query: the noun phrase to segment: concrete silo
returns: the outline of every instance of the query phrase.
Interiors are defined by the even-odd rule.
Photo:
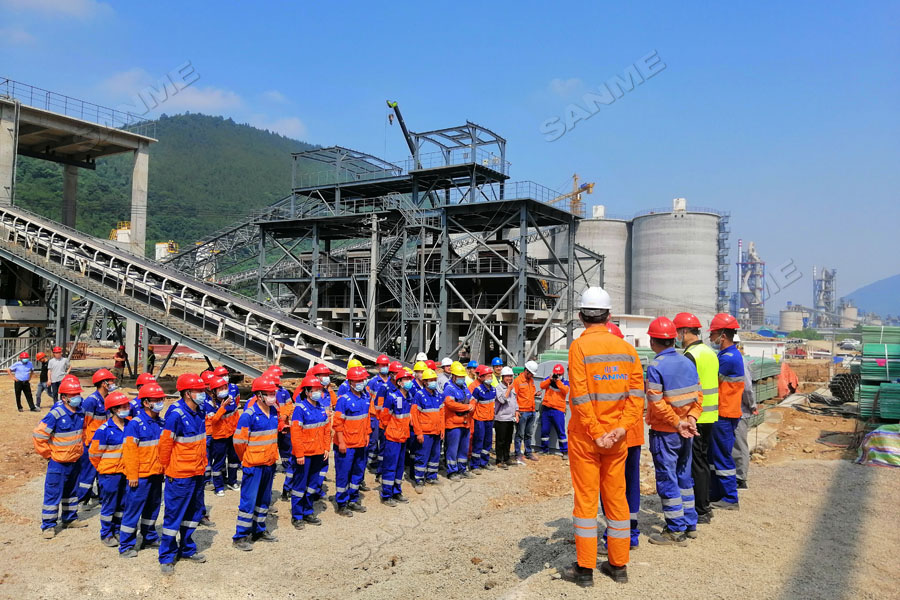
[[[717,311],[717,299],[719,283],[719,252],[720,216],[716,211],[702,209],[689,211],[683,198],[675,198],[672,211],[656,211],[642,214],[634,218],[632,223],[631,284],[631,312],[636,314],[673,317],[677,312],[686,311],[695,313],[705,325]]]
[[[612,298],[613,314],[627,314],[631,312],[631,223],[627,220],[615,218],[606,218],[604,206],[593,206],[593,217],[579,221],[575,239],[577,244],[605,257],[603,271],[603,285]],[[576,303],[586,286],[580,275],[581,271],[576,269],[577,280],[575,291]],[[595,269],[588,274],[589,285],[599,285],[600,269]],[[585,271],[596,262],[592,259],[579,258],[580,267]]]

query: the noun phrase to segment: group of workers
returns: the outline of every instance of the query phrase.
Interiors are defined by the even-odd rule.
[[[48,462],[41,526],[45,538],[54,538],[62,508],[61,528],[85,527],[77,512],[79,503],[90,501],[96,480],[99,492],[101,542],[132,558],[140,548],[157,547],[162,573],[172,573],[177,559],[205,562],[192,539],[195,528],[210,522],[203,496],[207,484],[221,497],[227,489],[241,489],[233,547],[249,552],[255,541],[277,541],[265,526],[272,507],[274,478],[278,464],[286,472],[280,498],[290,501],[291,523],[297,529],[321,524],[313,503],[326,495],[325,476],[333,459],[336,514],[348,517],[364,511],[365,470],[375,473],[381,502],[389,507],[408,502],[401,485],[407,474],[416,493],[437,482],[441,463],[451,481],[536,458],[532,442],[536,420],[541,419],[540,452],[550,453],[551,432],[555,430],[559,452],[569,463],[574,493],[575,564],[563,571],[563,577],[585,587],[592,584],[599,549],[608,556],[599,570],[617,582],[627,581],[628,551],[639,544],[640,458],[645,419],[666,528],[648,538],[652,544],[683,546],[697,536],[697,525],[710,523],[714,510],[739,510],[737,477],[732,452],[739,423],[745,380],[744,362],[733,341],[739,324],[731,314],[717,314],[710,323],[709,340],[718,352],[702,341],[700,320],[689,312],[655,319],[647,330],[655,357],[644,370],[636,351],[610,319],[611,297],[600,287],[585,290],[578,313],[585,329],[569,348],[568,379],[561,363],[545,378],[537,378],[538,365],[530,360],[518,376],[497,357],[490,366],[443,359],[439,365],[420,354],[411,369],[383,355],[376,360],[374,376],[356,360],[349,361],[345,381],[336,387],[326,364],[313,365],[292,393],[281,384],[282,370],[275,364],[252,382],[250,398],[244,403],[226,367],[177,377],[178,400],[167,407],[165,392],[149,373],[137,378],[138,395],[133,400],[116,387],[117,376],[103,368],[92,375],[93,392],[85,398],[79,379],[67,374],[59,384],[57,402],[34,431],[34,447]],[[607,523],[599,544],[598,511],[601,506]],[[163,498],[165,509],[161,536],[155,527]],[[539,417],[535,410],[538,394],[543,395]],[[572,415],[566,427],[567,402]]]
[[[7,369],[7,373],[14,380],[14,393],[18,411],[23,412],[22,399],[23,395],[31,412],[40,412],[42,396],[46,393],[56,402],[58,388],[63,378],[70,371],[70,361],[62,356],[62,347],[52,347],[52,358],[48,358],[44,352],[37,352],[35,358],[36,364],[32,363],[28,352],[24,351],[19,354],[19,360],[14,363]],[[31,380],[37,368],[39,378],[36,395],[32,397]]]
[[[652,544],[682,546],[697,537],[697,525],[710,523],[714,510],[739,510],[738,487],[732,454],[736,430],[741,420],[746,367],[734,341],[739,322],[732,316],[721,312],[711,319],[708,340],[718,353],[701,340],[701,321],[693,314],[682,312],[672,319],[662,316],[652,321],[647,332],[655,355],[644,372],[637,352],[610,320],[611,298],[603,288],[591,287],[583,293],[579,315],[585,330],[569,349],[570,408],[569,435],[570,469],[574,492],[574,521],[576,562],[562,572],[562,577],[584,587],[592,585],[599,547],[608,558],[600,566],[600,572],[618,582],[627,582],[628,552],[639,544],[637,518],[640,507],[640,449],[644,442],[644,421],[649,428],[649,449],[652,456],[665,525],[661,532],[648,537]],[[602,545],[598,546],[598,499],[606,521]]]

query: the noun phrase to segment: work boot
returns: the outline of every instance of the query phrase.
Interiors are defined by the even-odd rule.
[[[568,461],[568,453],[562,453],[561,457],[563,461]]]
[[[307,515],[303,517],[303,521],[312,525],[322,525],[322,520],[314,515]]]
[[[577,563],[573,563],[571,566],[567,567],[560,571],[562,579],[576,584],[581,587],[591,587],[594,585],[593,574],[593,569],[581,567]]]
[[[281,499],[282,501],[286,501],[290,500],[291,496],[290,492],[285,490],[283,490],[281,495]]]
[[[466,478],[472,478],[476,477],[472,474],[472,472],[468,470],[461,472],[461,477]]]
[[[294,528],[298,530],[300,530],[304,529],[304,521],[301,519],[296,519],[292,518],[291,523]]]
[[[707,513],[699,514],[697,520],[698,524],[710,524],[713,517],[713,513],[711,511]]]
[[[538,461],[539,460],[537,456],[536,456],[532,453],[526,453],[525,457],[526,459],[534,461]]]
[[[649,536],[649,543],[657,545],[670,545],[687,546],[687,539],[684,532],[676,532],[665,528],[658,534],[653,534]]]
[[[709,505],[717,509],[728,510],[739,510],[739,503],[720,500],[720,501],[713,502]]]
[[[42,535],[43,539],[52,539],[56,536],[55,528],[51,527],[46,529],[42,530]]]
[[[743,479],[737,479],[737,488],[740,489],[749,489],[749,487],[747,481]]]
[[[486,463],[482,468],[486,470],[494,470],[496,469],[492,464],[488,463]]]
[[[418,494],[422,494],[424,491],[424,484],[421,482],[416,482],[413,487],[414,491]]]
[[[278,514],[278,508],[273,506],[269,506],[268,509],[267,514]]]
[[[232,546],[235,548],[242,551],[250,551],[253,549],[252,545],[246,536],[244,537],[233,539]]]
[[[86,520],[79,519],[75,519],[64,523],[63,526],[68,529],[72,529],[85,528],[89,525]]]
[[[364,483],[361,483],[359,487],[359,491],[362,492],[366,492],[371,491],[371,488]]]
[[[138,552],[133,548],[131,548],[126,551],[121,553],[120,552],[120,557],[123,558],[135,558],[138,556]]]
[[[698,538],[698,534],[696,528],[692,529],[686,529],[685,534],[686,538],[691,539],[696,539]]]
[[[208,516],[203,516],[199,522],[199,526],[211,527],[215,527],[215,523],[210,520]]]
[[[215,492],[215,496],[220,497],[224,497],[225,493],[224,490],[219,490]]]
[[[458,473],[452,473],[448,475],[447,476],[448,480],[453,481],[457,481],[461,479],[461,475]]]
[[[399,503],[408,503],[410,502],[408,498],[401,493],[393,496],[393,499]]]
[[[502,463],[498,463],[498,465],[501,469],[506,470],[510,469],[509,468],[509,464],[506,462],[500,462]]]
[[[347,517],[353,517],[353,511],[346,505],[339,505],[339,506],[336,512],[337,515]]]
[[[140,549],[153,548],[160,548],[160,539],[156,539],[152,541],[143,541],[140,546]]]
[[[277,542],[278,538],[268,531],[264,531],[258,533],[253,536],[253,541],[273,542]]]
[[[616,567],[612,565],[607,561],[604,561],[600,566],[600,571],[617,583],[628,583],[627,566]]]
[[[239,490],[240,488],[240,486],[236,484],[228,484],[225,486],[227,490]]]
[[[174,563],[162,563],[160,566],[160,570],[163,575],[173,575],[175,571]]]
[[[203,563],[207,562],[206,556],[201,553],[196,553],[189,556],[182,558],[198,563]]]
[[[362,513],[367,511],[366,507],[357,502],[350,502],[347,506],[351,511],[358,512]]]
[[[392,497],[390,498],[383,498],[381,499],[381,503],[387,506],[392,507],[396,507],[398,504],[396,500]]]
[[[116,547],[118,546],[118,542],[115,538],[114,536],[109,536],[105,538],[101,538],[101,542],[106,546],[111,547]]]

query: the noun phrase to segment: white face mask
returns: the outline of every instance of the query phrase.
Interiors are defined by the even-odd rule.
[[[276,405],[276,396],[274,395],[268,395],[264,397],[264,401],[266,405],[271,406],[269,407]]]

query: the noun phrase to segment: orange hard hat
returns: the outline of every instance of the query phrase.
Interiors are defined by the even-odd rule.
[[[39,361],[46,357],[46,354],[42,352],[37,352],[35,359]]]
[[[70,395],[77,394],[81,394],[83,390],[77,377],[73,375],[67,375],[61,380],[58,392],[64,394]]]
[[[104,407],[107,410],[120,406],[129,404],[130,400],[125,393],[118,391],[113,391],[105,398]]]
[[[667,317],[661,316],[652,321],[648,329],[648,334],[651,338],[664,339],[676,339],[676,328],[672,321]]]
[[[552,370],[552,374],[557,375],[563,375],[565,371],[564,366],[561,364],[555,364]]]
[[[153,399],[165,398],[165,393],[159,384],[155,382],[150,382],[145,385],[139,390],[138,397],[140,399],[146,398]]]
[[[709,332],[710,331],[725,329],[739,330],[739,325],[735,317],[727,313],[719,313],[714,316],[710,324]]]
[[[176,389],[180,392],[188,390],[196,390],[200,391],[205,390],[206,387],[200,376],[192,373],[187,373],[179,376],[176,381]]]
[[[698,318],[693,314],[685,312],[681,312],[674,317],[673,322],[676,328],[701,328],[702,326]]]
[[[156,382],[156,378],[153,374],[146,372],[139,374],[134,385],[138,386],[142,386],[146,384]]]
[[[609,332],[618,337],[624,339],[624,335],[620,328],[616,324],[611,321],[606,322],[606,326]]]
[[[276,392],[278,385],[273,378],[264,375],[253,380],[251,389],[254,393],[260,391],[267,392]]]
[[[92,381],[93,385],[97,386],[104,381],[111,380],[115,380],[116,378],[109,370],[105,368],[101,368],[94,373],[92,377]]]

